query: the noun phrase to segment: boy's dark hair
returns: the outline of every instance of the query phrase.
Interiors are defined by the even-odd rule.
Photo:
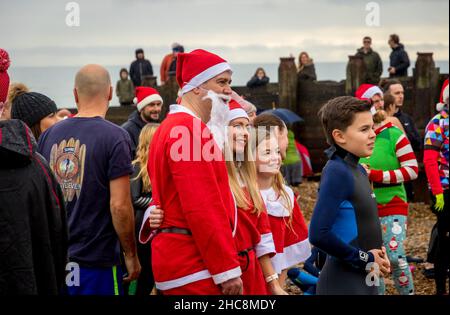
[[[122,68],[120,71],[120,75],[124,72],[126,72],[128,75],[128,70],[126,68]]]
[[[370,111],[371,106],[370,102],[362,100],[349,96],[341,96],[332,99],[322,106],[318,113],[318,115],[325,133],[328,144],[332,145],[335,143],[332,134],[333,130],[337,129],[343,131],[345,131],[353,122],[356,114],[362,112]]]
[[[398,35],[396,34],[392,34],[391,33],[390,38],[395,44],[399,44],[400,40]]]
[[[388,92],[391,85],[399,84],[403,84],[397,79],[388,79],[384,81],[383,81],[381,85],[382,85],[383,91],[387,93]]]
[[[395,97],[391,94],[388,92],[386,92],[383,97],[384,101],[384,110],[387,110],[391,105],[395,104]]]
[[[371,40],[369,41],[372,42],[372,40],[370,36],[365,36],[363,39],[363,41],[367,40]]]

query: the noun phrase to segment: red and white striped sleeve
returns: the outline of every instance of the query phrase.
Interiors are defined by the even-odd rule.
[[[381,170],[371,170],[370,172],[369,179],[374,182],[382,183],[387,184],[394,184],[401,183],[413,180],[418,177],[418,164],[413,150],[409,141],[403,133],[399,138],[396,144],[396,155],[400,163],[400,167],[399,169],[383,171]]]

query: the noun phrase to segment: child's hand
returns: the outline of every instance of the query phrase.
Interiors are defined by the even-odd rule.
[[[158,229],[161,225],[164,218],[164,211],[157,206],[156,208],[151,211],[150,215],[148,221],[149,219],[150,228],[154,229]]]

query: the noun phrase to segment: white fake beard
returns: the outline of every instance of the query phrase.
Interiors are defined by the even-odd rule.
[[[224,146],[226,137],[226,133],[228,124],[228,116],[229,110],[228,103],[230,100],[230,96],[222,94],[218,94],[210,90],[208,90],[207,96],[204,97],[204,99],[210,99],[212,104],[210,119],[206,124],[210,130],[217,145],[223,151]],[[224,98],[226,101],[225,103]]]

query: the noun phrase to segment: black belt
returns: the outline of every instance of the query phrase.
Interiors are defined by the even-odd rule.
[[[149,238],[149,241],[152,241],[155,236],[160,233],[170,233],[186,235],[192,235],[191,231],[187,229],[174,227],[169,227],[171,228],[166,228],[154,230],[151,234]]]
[[[400,186],[403,184],[399,183],[394,183],[390,184],[380,183],[373,182],[373,187],[376,188],[384,188],[391,187]]]
[[[169,227],[171,228],[166,228],[160,229],[159,228],[158,233],[170,233],[186,235],[192,235],[192,233],[189,229],[173,227]]]
[[[247,271],[247,270],[249,266],[250,261],[249,252],[255,248],[251,247],[249,248],[248,248],[238,252],[238,256],[242,256],[246,257],[247,261],[246,266],[242,271],[244,272]]]

